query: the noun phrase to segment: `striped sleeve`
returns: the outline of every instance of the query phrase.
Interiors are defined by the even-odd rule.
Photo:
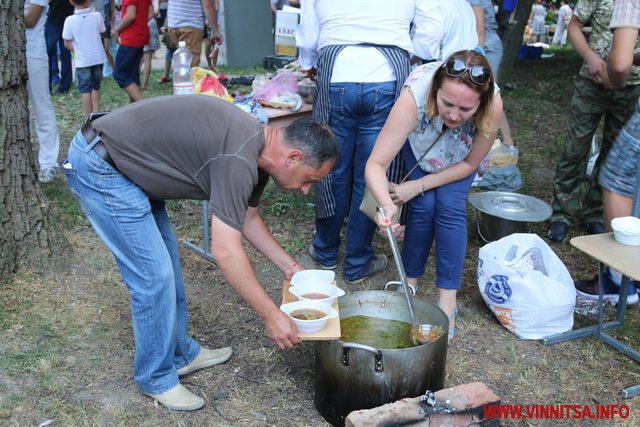
[[[619,28],[640,28],[640,0],[615,0],[612,16],[609,27],[610,29]]]

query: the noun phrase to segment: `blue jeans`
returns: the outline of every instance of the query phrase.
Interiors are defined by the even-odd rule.
[[[425,271],[425,267],[434,239],[436,243],[436,284],[439,288],[450,289],[461,289],[462,271],[466,251],[467,235],[466,210],[467,195],[476,173],[475,171],[466,178],[428,190],[412,199],[409,208],[405,229],[402,258],[407,277],[421,277]],[[405,166],[408,170],[415,165],[416,161],[409,144],[403,146],[403,157],[405,161]],[[427,174],[418,166],[410,175],[408,180],[420,179]]]
[[[103,70],[103,64],[99,64],[87,67],[76,67],[76,86],[79,93],[90,93],[93,91],[99,91],[101,85]]]
[[[64,47],[64,42],[62,38],[63,24],[45,23],[45,35],[47,51],[49,59],[49,83],[58,73],[58,69],[60,72],[60,81],[58,90],[63,91],[69,91],[72,81],[71,52]],[[58,49],[60,54],[60,68],[58,68]]]
[[[170,223],[163,201],[151,201],[140,187],[109,165],[92,149],[97,141],[91,141],[88,145],[79,131],[72,142],[67,159],[63,165],[71,191],[78,200],[84,212],[95,230],[111,251],[119,267],[124,281],[129,290],[132,309],[132,319],[135,343],[134,368],[134,381],[143,392],[157,394],[167,391],[179,383],[176,370],[186,365],[197,356],[201,348],[188,334],[187,304],[178,252],[178,243]]]
[[[343,267],[345,280],[355,280],[364,276],[375,253],[372,244],[376,226],[368,217],[358,210],[365,191],[364,168],[378,136],[395,101],[395,81],[379,83],[334,83],[330,85],[330,116],[329,125],[336,135],[339,146],[339,162],[332,174],[332,190],[335,201],[335,216],[322,219],[316,218],[316,234],[313,241],[318,260],[321,264],[328,265],[337,263],[341,229],[347,212],[349,217],[346,233],[346,246]]]

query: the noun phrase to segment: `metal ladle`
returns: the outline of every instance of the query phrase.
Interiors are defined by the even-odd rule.
[[[410,330],[410,335],[414,345],[421,345],[432,341],[428,339],[431,331],[438,326],[421,323],[417,319],[412,299],[412,293],[408,285],[405,272],[396,238],[391,226],[386,228],[387,237],[390,243],[393,255],[400,279],[405,297],[407,301],[412,324],[413,324]],[[386,218],[386,213],[384,207],[378,207],[378,211]]]

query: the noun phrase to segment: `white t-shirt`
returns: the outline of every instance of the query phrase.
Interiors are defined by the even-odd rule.
[[[43,9],[36,24],[32,28],[28,28],[25,30],[26,38],[26,57],[28,58],[48,60],[45,37],[44,32],[44,28],[47,16],[48,6],[49,0],[25,0],[24,7],[24,12],[26,13],[30,4],[38,5],[43,7]]]
[[[95,12],[89,8],[83,9],[76,9],[73,15],[66,18],[63,28],[62,39],[72,41],[74,49],[74,57],[76,67],[87,67],[105,63],[107,59],[101,37],[101,33],[106,31],[103,17],[99,12]]]
[[[296,30],[296,43],[299,50],[300,67],[308,69],[317,65],[318,51],[327,45],[353,45],[343,49],[335,60],[331,82],[383,82],[396,80],[393,70],[385,58],[377,49],[356,46],[363,43],[397,46],[412,54],[414,49],[408,30],[415,16],[424,16],[425,14],[417,15],[416,10],[423,0],[405,0],[399,1],[377,0],[304,0],[301,9],[301,21]],[[418,26],[423,25],[422,21],[413,23]]]
[[[438,59],[444,61],[454,52],[465,49],[470,50],[475,49],[478,45],[475,16],[471,5],[465,0],[450,0],[442,1],[438,0],[438,5],[442,15],[444,33],[441,48],[441,54]]]

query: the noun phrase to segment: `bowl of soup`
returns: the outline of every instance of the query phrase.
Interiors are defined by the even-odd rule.
[[[345,291],[330,283],[307,283],[300,285],[292,286],[289,290],[290,293],[300,300],[311,300],[323,302],[331,306],[333,305],[336,299],[344,295]]]
[[[292,319],[298,332],[303,333],[313,333],[318,332],[324,329],[329,319],[337,316],[337,311],[326,303],[312,300],[303,300],[281,305],[280,309]]]

